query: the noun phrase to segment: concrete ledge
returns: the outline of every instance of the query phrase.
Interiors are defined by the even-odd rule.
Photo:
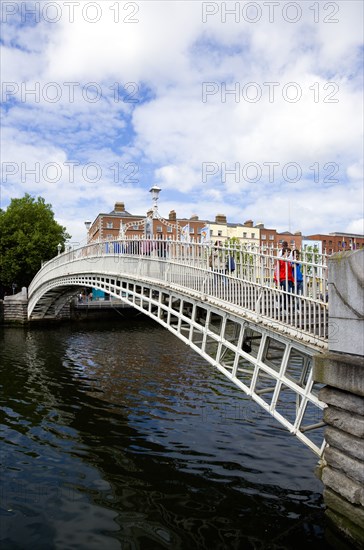
[[[332,405],[337,408],[341,408],[347,411],[350,411],[357,414],[361,410],[364,416],[364,398],[359,396],[354,395],[337,389],[333,389],[327,386],[320,390],[319,395],[320,400],[321,400],[327,404]],[[364,376],[364,369],[363,374]]]
[[[364,438],[364,416],[359,415],[351,412],[347,412],[342,409],[337,408],[330,406],[324,410],[324,421],[328,424],[359,438]]]
[[[313,376],[315,381],[330,386],[364,397],[364,358],[347,354],[335,353],[326,353],[314,357]],[[359,337],[363,338],[362,333]]]
[[[27,302],[28,298],[27,293],[27,288],[23,287],[21,291],[19,293],[12,295],[5,296],[4,299],[5,304],[8,303],[14,303]]]

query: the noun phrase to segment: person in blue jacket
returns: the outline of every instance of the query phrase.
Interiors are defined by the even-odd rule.
[[[300,262],[300,254],[299,250],[295,249],[292,253],[292,262],[294,285],[294,293],[302,295],[303,293],[303,281],[302,266]]]

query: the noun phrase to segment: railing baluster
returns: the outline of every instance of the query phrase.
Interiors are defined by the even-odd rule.
[[[236,243],[208,245],[194,242],[184,242],[175,240],[135,238],[125,237],[119,240],[91,243],[81,248],[66,252],[45,263],[33,280],[29,288],[29,296],[32,303],[37,301],[37,286],[44,280],[51,279],[53,274],[69,271],[64,266],[75,266],[83,261],[96,262],[113,255],[115,264],[118,260],[118,271],[126,276],[144,277],[164,281],[201,294],[205,298],[209,297],[220,300],[221,304],[232,304],[241,310],[241,316],[245,312],[257,315],[263,319],[274,321],[278,326],[295,329],[305,335],[320,341],[323,348],[327,343],[328,336],[327,325],[327,259],[325,254],[302,252],[300,263],[303,275],[302,294],[297,293],[297,273],[294,269],[296,264],[294,260],[283,258],[288,270],[293,269],[294,292],[288,292],[288,274],[284,290],[274,280],[275,269],[278,261],[282,261],[276,250]],[[229,254],[235,259],[235,272],[224,266]],[[138,258],[138,262],[126,262],[127,258]],[[161,262],[166,265],[162,270],[157,266]],[[147,244],[151,247],[148,253],[145,248]],[[209,266],[209,256],[213,260]]]

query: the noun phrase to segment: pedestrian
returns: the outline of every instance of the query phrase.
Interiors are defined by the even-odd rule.
[[[222,241],[215,241],[214,246],[212,252],[210,256],[209,264],[211,269],[217,275],[214,275],[214,282],[215,284],[220,282],[225,283],[225,277],[220,276],[225,273],[225,262],[223,256],[222,245]]]
[[[300,262],[300,253],[298,249],[294,249],[292,253],[292,261],[291,263],[293,271],[293,277],[294,293],[298,295],[303,295],[303,279],[302,266]],[[296,298],[296,309],[299,314],[301,311],[301,306],[304,302],[300,298]]]
[[[274,277],[276,282],[284,293],[281,297],[280,305],[280,309],[284,311],[287,310],[290,304],[290,297],[288,293],[291,293],[293,290],[293,285],[294,281],[293,276],[293,271],[291,263],[288,258],[288,248],[283,248],[281,257],[278,261],[278,268],[276,272]]]
[[[167,243],[162,234],[158,234],[156,246],[157,255],[159,259],[159,265],[160,275],[164,275],[166,265],[167,251]]]
[[[278,251],[278,256],[281,257],[282,257],[283,250],[288,248],[288,242],[286,241],[282,241],[281,246],[281,247]]]
[[[291,264],[293,269],[294,293],[301,295],[303,294],[303,279],[302,266],[300,262],[300,253],[298,249],[294,249],[292,253],[292,260]]]
[[[230,275],[234,273],[235,269],[235,261],[233,255],[229,253],[227,256],[226,260],[225,269],[225,273]]]

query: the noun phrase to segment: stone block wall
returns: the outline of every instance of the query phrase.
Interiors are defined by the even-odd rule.
[[[27,322],[27,308],[28,304],[27,293],[27,289],[23,287],[22,291],[14,295],[10,296],[5,296],[4,301],[4,322],[13,322],[22,324]]]
[[[329,298],[329,350],[334,351],[362,356],[364,355],[364,338],[363,333],[364,299],[363,289],[364,283],[364,249],[355,251],[343,252],[332,255],[329,260],[328,284]]]
[[[316,356],[314,363],[314,380],[324,385],[319,394],[320,400],[327,404],[324,413],[326,446],[321,471],[321,479],[324,485],[324,500],[326,507],[326,514],[334,528],[348,539],[354,548],[364,548],[364,356],[364,250],[334,255],[329,261],[329,319],[331,330],[328,353]]]

